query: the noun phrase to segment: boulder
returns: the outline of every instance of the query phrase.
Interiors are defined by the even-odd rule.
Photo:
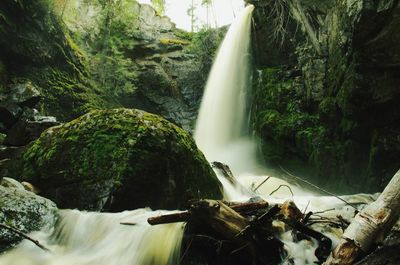
[[[23,148],[24,147],[8,146],[0,145],[0,160],[6,159],[10,159],[14,158],[14,156],[19,154]]]
[[[115,109],[111,110],[96,110],[68,123],[48,129],[23,153],[23,165],[19,167],[21,176],[42,191],[42,195],[55,201],[60,208],[75,208],[87,210],[101,210],[118,211],[146,207],[172,209],[183,208],[189,199],[202,197],[211,198],[222,198],[220,184],[210,166],[187,132],[157,115],[134,109]]]
[[[41,117],[44,118],[39,120],[33,121],[25,121],[21,120],[16,123],[9,131],[4,141],[5,145],[17,146],[21,146],[25,145],[38,138],[43,131],[50,127],[55,126],[61,124],[56,121],[54,117]]]
[[[23,184],[14,179],[6,177],[5,177],[0,180],[0,186],[2,186],[6,188],[12,188],[20,190],[25,190]]]
[[[10,102],[6,101],[7,102],[1,102],[0,105],[0,122],[4,125],[1,127],[5,127],[2,130],[3,132],[8,129],[14,124],[15,124],[23,112],[23,109],[15,103]]]
[[[0,223],[6,224],[15,228],[24,233],[28,233],[43,229],[50,229],[54,224],[56,220],[57,206],[49,200],[42,197],[38,196],[31,192],[22,189],[8,188],[0,185]],[[0,252],[1,252],[18,243],[21,239],[17,234],[5,229],[0,229]]]
[[[36,87],[29,81],[25,81],[27,82],[18,83],[11,85],[10,90],[10,92],[8,100],[21,106],[32,108],[39,102],[41,97],[40,93]]]

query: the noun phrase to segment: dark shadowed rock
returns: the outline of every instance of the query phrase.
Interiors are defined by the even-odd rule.
[[[39,102],[41,97],[40,92],[36,88],[30,81],[26,81],[26,82],[14,84],[10,86],[10,93],[8,99],[9,102],[15,103],[22,107],[24,107],[23,106],[32,108]]]
[[[21,146],[25,145],[38,138],[43,131],[53,126],[61,124],[57,122],[54,117],[47,117],[47,118],[34,121],[25,121],[21,120],[16,123],[8,132],[7,136],[4,141],[5,145],[17,146]]]
[[[0,121],[3,125],[4,124],[5,129],[9,128],[17,121],[21,114],[22,114],[23,110],[20,106],[15,103],[9,102],[1,102],[0,105]]]
[[[396,265],[400,264],[400,232],[399,228],[394,228],[389,235],[384,241],[382,245],[380,246],[374,251],[366,257],[360,261],[355,264],[358,265]]]

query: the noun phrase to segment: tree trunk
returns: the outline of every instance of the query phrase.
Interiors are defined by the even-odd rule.
[[[377,200],[369,205],[359,213],[356,216],[344,233],[341,240],[336,248],[327,259],[325,265],[339,265],[351,264],[363,254],[369,251],[371,247],[380,237],[385,235],[393,226],[398,221],[400,210],[400,169],[394,176]]]

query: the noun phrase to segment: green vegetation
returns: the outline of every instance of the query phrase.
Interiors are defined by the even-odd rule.
[[[132,59],[125,54],[134,48],[134,42],[132,38],[137,34],[136,24],[137,14],[131,11],[135,2],[122,0],[114,1],[94,0],[90,2],[91,6],[99,8],[100,10],[96,17],[95,23],[86,23],[82,28],[74,32],[74,37],[86,51],[88,58],[89,70],[93,81],[98,90],[104,91],[108,96],[114,99],[120,95],[127,92],[131,92],[136,89],[135,82],[137,81],[136,68]]]
[[[70,33],[60,19],[59,15],[55,12],[56,2],[42,0],[38,1],[8,1],[0,6],[1,19],[0,42],[0,47],[2,51],[0,59],[3,63],[3,71],[8,73],[4,79],[5,84],[16,82],[22,79],[31,81],[37,86],[44,97],[40,107],[42,114],[55,115],[61,120],[68,120],[78,116],[93,108],[103,106],[113,106],[112,101],[105,101],[106,97],[104,92],[96,89],[90,78],[87,55]]]
[[[283,166],[311,178],[316,183],[323,185],[329,182],[330,188],[345,190],[340,186],[344,184],[351,190],[354,186],[350,187],[345,179],[337,179],[335,183],[330,183],[330,176],[334,176],[336,172],[350,170],[351,165],[345,160],[345,153],[350,151],[354,147],[351,141],[342,142],[334,127],[337,118],[335,114],[336,102],[333,98],[325,98],[317,109],[310,108],[311,104],[307,102],[304,93],[298,92],[304,89],[300,79],[290,77],[289,72],[283,68],[276,67],[263,69],[259,77],[261,81],[256,83],[253,107],[253,126],[262,139],[262,149],[267,163],[276,167]],[[323,173],[325,178],[320,177]]]
[[[214,59],[216,55],[218,47],[223,39],[226,32],[226,28],[221,28],[219,29],[203,29],[195,33],[190,36],[191,44],[186,47],[186,51],[196,56],[197,60],[197,70],[199,77],[192,82],[198,82],[200,87],[202,88],[206,81]]]
[[[152,5],[156,11],[158,15],[164,15],[165,11],[165,0],[151,0]]]

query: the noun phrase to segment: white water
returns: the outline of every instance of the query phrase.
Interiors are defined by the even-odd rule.
[[[231,165],[231,169],[236,173],[239,173],[255,166],[255,146],[248,136],[248,112],[249,114],[248,94],[250,83],[250,36],[251,16],[254,6],[248,5],[242,12],[230,27],[219,49],[208,79],[199,112],[199,115],[196,123],[194,137],[198,146],[203,152],[209,161],[220,161]]]
[[[165,211],[151,211],[147,208],[118,213],[96,213],[82,212],[75,210],[60,210],[60,219],[55,228],[50,231],[31,232],[31,236],[47,247],[51,252],[45,252],[29,241],[25,240],[16,248],[0,257],[0,265],[173,265],[179,263],[181,243],[184,225],[180,223],[155,226],[150,226],[147,222],[147,218],[165,213]],[[120,222],[132,222],[137,224],[133,226],[121,225]]]

